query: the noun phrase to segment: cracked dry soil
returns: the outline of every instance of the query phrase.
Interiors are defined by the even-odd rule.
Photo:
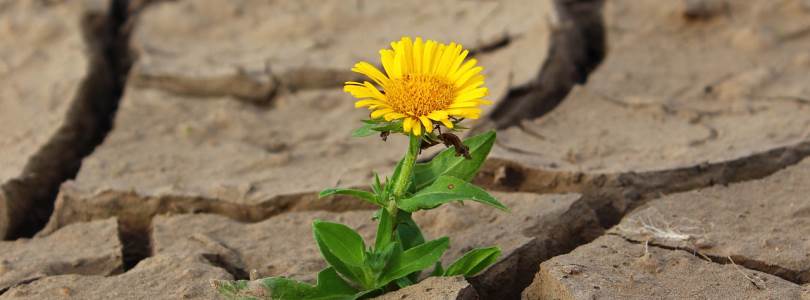
[[[134,0],[28,1],[0,0],[0,236],[0,299],[218,299],[207,279],[245,279],[253,269],[261,276],[282,275],[308,281],[323,266],[309,234],[313,217],[347,223],[369,238],[373,230],[370,207],[347,198],[316,199],[316,192],[327,186],[363,187],[374,172],[389,173],[401,153],[403,140],[349,139],[348,135],[365,113],[354,109],[340,89],[342,82],[358,78],[347,69],[357,60],[375,61],[375,50],[404,34],[463,43],[485,67],[492,105],[472,131],[498,130],[498,141],[477,180],[513,209],[511,215],[472,205],[446,207],[414,216],[429,236],[449,235],[453,242],[446,258],[451,261],[470,248],[498,244],[504,251],[501,261],[474,278],[431,279],[381,299],[810,299],[810,190],[810,76],[810,3],[802,0],[744,1],[712,0],[630,0],[384,1]]]

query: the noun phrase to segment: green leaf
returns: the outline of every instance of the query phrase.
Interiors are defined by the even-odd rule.
[[[329,265],[335,268],[336,271],[354,282],[363,282],[364,274],[361,267],[346,264],[336,255],[333,252],[321,234],[318,234],[315,225],[317,224],[313,224],[314,237],[318,247],[322,255]],[[318,223],[317,219],[315,223]]]
[[[329,295],[336,295],[351,296],[357,293],[358,291],[342,278],[338,274],[334,268],[330,267],[318,272],[316,289],[321,297]]]
[[[372,128],[374,130],[380,132],[386,132],[384,131],[393,132],[399,132],[403,131],[403,121],[401,120],[394,120],[396,121],[385,122],[379,123],[376,127]]]
[[[414,272],[420,271],[436,263],[449,246],[449,240],[446,236],[420,245],[400,253],[395,253],[382,275],[377,282],[378,286],[383,286],[393,281],[406,276]]]
[[[372,193],[367,191],[354,189],[338,188],[329,188],[325,189],[319,193],[319,198],[321,198],[333,195],[346,195],[354,197],[371,203],[376,205],[380,205],[377,201],[376,196]]]
[[[352,134],[353,137],[363,137],[372,135],[376,133],[383,132],[399,132],[403,131],[402,126],[402,121],[400,120],[391,121],[377,120],[363,120],[364,124],[359,128],[353,131]]]
[[[403,250],[407,250],[419,245],[423,244],[425,240],[419,227],[413,220],[410,213],[401,210],[398,214],[398,221],[397,231],[398,239],[401,243]],[[417,282],[421,271],[416,271],[407,277],[413,282]]]
[[[381,295],[382,293],[381,289],[372,289],[368,290],[362,291],[354,295],[353,299],[367,299],[367,298]]]
[[[241,280],[235,281],[214,281],[213,284],[224,298],[234,300],[249,300],[272,299],[313,299],[313,296],[316,292],[316,288],[310,285],[286,278],[280,277],[270,277],[254,281]],[[330,298],[336,300],[342,298]]]
[[[270,277],[252,281],[241,280],[237,281],[215,281],[214,284],[218,291],[227,299],[250,300],[268,299],[287,300],[291,299],[312,300],[349,300],[356,299],[354,295],[359,295],[357,290],[342,278],[338,274],[334,268],[329,267],[317,273],[317,281],[315,286],[287,278],[281,277]]]
[[[444,150],[427,163],[417,163],[414,167],[414,186],[417,191],[432,184],[440,175],[450,175],[468,181],[472,179],[480,168],[488,155],[496,138],[496,132],[490,131],[467,139],[463,142],[468,148],[472,159],[467,159],[462,156],[457,156],[453,147]]]
[[[382,186],[380,181],[378,173],[374,172],[374,181],[371,187],[372,187],[372,192],[376,195],[377,195],[381,194],[382,190]]]
[[[408,198],[400,200],[397,204],[399,208],[405,211],[412,212],[419,210],[425,210],[434,208],[442,204],[454,201],[470,200],[489,205],[502,210],[508,211],[508,208],[501,203],[482,189],[464,180],[452,176],[442,175],[429,186],[425,188]]]
[[[346,265],[331,252],[323,241],[316,236],[315,239],[321,253],[324,258],[330,266],[334,267],[337,271],[345,276],[351,280],[355,282],[360,282],[360,278],[362,278],[362,271],[360,268]]]
[[[399,288],[404,288],[413,284],[413,281],[411,280],[407,277],[403,277],[396,280],[395,281],[395,282]]]
[[[338,275],[334,268],[330,267],[318,272],[317,282],[315,286],[282,277],[269,277],[260,280],[262,286],[266,289],[265,298],[283,300],[291,299],[312,300],[345,300],[354,299],[354,295],[359,291],[350,285]]]
[[[249,286],[250,282],[245,280],[230,281],[222,280],[216,280],[211,282],[215,288],[221,295],[227,299],[240,300],[250,300],[259,299],[258,297],[264,293],[264,291],[255,291],[251,290]]]
[[[416,246],[423,244],[425,240],[421,231],[419,227],[413,220],[409,212],[400,211],[398,215],[399,223],[397,227],[397,233],[400,240],[404,249],[407,250]]]
[[[361,236],[352,229],[342,224],[327,222],[319,220],[315,220],[313,224],[313,229],[316,239],[322,240],[330,252],[347,265],[356,266],[363,266],[365,249],[365,245]]]
[[[379,215],[379,220],[375,243],[375,249],[380,250],[386,248],[392,241],[394,237],[392,235],[394,227],[393,221],[391,215],[385,208],[382,208],[378,211]]]
[[[368,253],[366,260],[367,266],[370,268],[369,277],[376,277],[376,275],[383,271],[388,264],[392,256],[397,252],[401,252],[400,243],[395,241],[388,244],[383,248]]]
[[[365,124],[362,126],[354,130],[351,135],[353,137],[364,137],[372,135],[376,133],[372,128],[372,127],[376,125],[372,124]]]
[[[306,299],[316,293],[315,287],[308,284],[296,281],[291,279],[280,277],[269,277],[260,280],[266,291],[268,296],[267,299]]]
[[[440,260],[439,262],[438,260],[435,265],[433,270],[430,275],[432,277],[441,276],[444,274],[444,270]]]
[[[444,273],[443,276],[450,276],[463,275],[467,277],[473,276],[496,262],[502,253],[498,247],[490,247],[488,248],[481,248],[472,250],[466,253],[460,258],[450,265]]]

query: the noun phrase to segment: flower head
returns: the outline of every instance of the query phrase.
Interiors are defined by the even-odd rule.
[[[366,75],[374,82],[346,82],[344,90],[357,98],[356,107],[369,107],[372,119],[383,119],[387,121],[401,120],[404,133],[417,135],[433,132],[434,122],[443,124],[446,128],[453,128],[454,124],[451,118],[464,118],[477,119],[481,113],[480,105],[492,103],[481,98],[486,97],[488,90],[484,85],[483,68],[476,65],[477,61],[473,59],[465,60],[469,52],[456,43],[444,44],[431,40],[424,41],[418,37],[413,41],[408,37],[404,37],[399,41],[391,42],[391,49],[380,49],[381,60],[385,73],[369,63],[362,61],[356,64],[352,71]]]

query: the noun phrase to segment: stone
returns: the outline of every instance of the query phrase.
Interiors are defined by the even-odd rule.
[[[806,197],[810,192],[810,188],[806,183],[810,178],[810,158],[763,179],[724,186],[719,186],[666,196],[652,201],[625,217],[611,232],[637,242],[644,242],[703,254],[721,261],[733,261],[737,264],[781,277],[793,282],[810,282],[810,238],[807,234],[810,229],[810,205]]]
[[[577,195],[540,195],[520,193],[499,193],[494,195],[512,210],[509,214],[477,203],[468,203],[463,206],[448,205],[426,212],[417,212],[413,217],[428,239],[449,236],[451,247],[444,255],[445,267],[469,250],[480,247],[499,246],[503,252],[500,261],[482,273],[470,279],[482,298],[506,297],[513,293],[518,294],[532,279],[520,274],[534,274],[540,261],[565,252],[601,233],[594,214]],[[284,276],[312,282],[316,273],[325,266],[312,237],[310,224],[315,218],[343,223],[358,230],[370,246],[376,227],[371,220],[372,211],[352,211],[343,213],[315,212],[286,213],[258,223],[245,224],[212,215],[157,216],[154,221],[152,246],[157,253],[175,253],[179,255],[204,254],[216,257],[244,273],[256,269],[258,277],[273,276]]]
[[[462,277],[430,277],[414,285],[373,298],[371,299],[380,300],[424,299],[448,300],[479,299],[475,289]]]
[[[702,23],[684,17],[683,1],[607,1],[604,9],[611,53],[588,78],[587,83],[574,89],[556,109],[539,118],[523,120],[516,126],[501,130],[486,169],[476,182],[501,189],[549,193],[577,192],[595,196],[595,208],[619,215],[636,204],[639,199],[712,185],[764,177],[810,154],[810,107],[805,65],[792,63],[805,55],[810,42],[810,36],[801,33],[810,25],[810,12],[798,9],[798,0],[749,4],[725,0],[724,12]]]
[[[533,283],[522,294],[523,299],[647,299],[655,298],[688,299],[710,299],[719,297],[730,299],[799,299],[802,287],[777,277],[731,264],[719,264],[707,261],[686,251],[664,249],[653,246],[629,242],[615,235],[605,235],[588,244],[579,247],[571,253],[555,257],[542,263]]]
[[[0,242],[0,293],[16,285],[23,284],[48,276],[68,274],[95,275],[110,275],[122,272],[123,265],[121,251],[122,245],[118,238],[118,231],[117,222],[115,218],[84,223],[76,223],[65,227],[48,236]]]
[[[95,23],[107,10],[108,1],[81,0],[49,4],[39,1],[0,1],[0,108],[0,176],[0,238],[5,239],[31,235],[46,222],[60,183],[75,173],[83,156],[101,134],[100,126],[87,115],[94,104],[99,112],[107,109],[103,101],[107,100],[108,82],[95,76],[104,72],[92,45],[86,44],[83,32],[96,29]]]
[[[69,275],[51,276],[40,279],[25,285],[17,286],[0,295],[0,299],[138,299],[214,299],[218,297],[217,292],[210,286],[209,281],[213,279],[224,280],[229,280],[233,277],[222,269],[212,265],[206,260],[200,256],[180,257],[159,255],[142,260],[135,268],[125,273],[109,277],[97,276]]]

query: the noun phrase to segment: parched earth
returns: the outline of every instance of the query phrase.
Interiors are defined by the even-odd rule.
[[[447,206],[413,216],[429,237],[449,236],[452,244],[444,259],[452,260],[473,247],[500,245],[502,260],[473,278],[432,278],[379,299],[810,299],[810,57],[810,2],[805,0],[734,1],[730,0],[628,0],[386,1],[308,0],[292,1],[234,0],[0,0],[0,237],[0,299],[218,299],[210,279],[246,279],[251,276],[286,276],[310,282],[323,265],[310,233],[313,219],[333,220],[352,226],[368,239],[373,235],[372,208],[358,201],[339,197],[317,200],[317,192],[326,187],[365,187],[375,171],[388,174],[406,146],[402,137],[350,139],[349,134],[365,116],[341,90],[342,82],[359,78],[348,70],[357,60],[377,61],[377,50],[403,35],[461,42],[483,64],[493,104],[471,131],[497,130],[499,138],[477,181],[512,209],[508,214],[474,204]]]

